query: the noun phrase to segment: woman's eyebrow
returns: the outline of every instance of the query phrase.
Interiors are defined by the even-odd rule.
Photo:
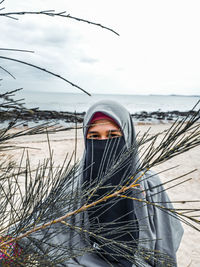
[[[114,130],[110,129],[112,130],[108,130],[108,132],[121,132],[121,130],[119,129],[112,129]],[[88,133],[89,135],[89,133],[91,134],[95,133],[96,134],[100,133],[97,131],[90,131],[89,129]]]
[[[88,133],[95,133],[95,134],[99,132],[97,131],[88,131]]]
[[[121,132],[121,130],[120,129],[117,129],[113,130],[107,130],[110,132]]]

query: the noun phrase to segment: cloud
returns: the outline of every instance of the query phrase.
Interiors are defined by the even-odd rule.
[[[80,60],[80,62],[84,63],[93,64],[99,62],[99,60],[95,58],[85,57],[81,57]]]
[[[198,12],[199,8],[199,1],[194,1],[189,5],[183,0],[170,0],[165,3],[159,0],[152,1],[144,0],[143,4],[139,1],[127,0],[126,5],[121,2],[103,0],[98,3],[90,0],[75,0],[71,1],[61,0],[56,2],[52,0],[34,1],[18,0],[16,5],[10,0],[4,2],[8,10],[37,10],[54,9],[58,11],[66,11],[75,16],[90,19],[115,29],[121,33],[120,38],[112,33],[97,27],[68,19],[28,15],[19,17],[19,21],[0,17],[1,29],[0,47],[34,50],[35,54],[0,51],[2,55],[14,57],[38,65],[63,76],[85,88],[91,88],[95,91],[102,92],[102,88],[111,92],[136,93],[158,93],[163,90],[167,92],[181,93],[182,89],[189,94],[200,89],[200,49],[200,38],[197,33],[200,20]],[[62,89],[66,87],[65,83],[55,81],[55,79],[33,68],[10,62],[6,62],[2,60],[0,66],[6,67],[17,76],[17,85],[24,83],[28,88],[44,88],[51,90],[58,88]],[[11,79],[7,74],[0,70],[0,77],[6,79],[8,87]]]

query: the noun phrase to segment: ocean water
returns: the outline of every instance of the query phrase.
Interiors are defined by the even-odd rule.
[[[120,103],[126,107],[130,113],[145,111],[149,112],[154,111],[171,111],[175,110],[182,111],[186,111],[191,110],[200,98],[200,96],[189,96],[167,95],[124,95],[98,94],[94,94],[90,97],[85,94],[77,93],[46,92],[34,91],[23,90],[16,93],[16,99],[24,98],[24,102],[27,108],[34,108],[39,107],[40,109],[49,110],[76,112],[82,112],[86,111],[92,104],[100,100],[107,99],[116,101]]]

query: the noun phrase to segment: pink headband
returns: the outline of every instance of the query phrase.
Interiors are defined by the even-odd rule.
[[[91,124],[98,120],[100,120],[104,119],[109,120],[115,123],[116,125],[116,121],[109,116],[104,114],[105,113],[100,112],[96,112],[93,116],[90,122]]]

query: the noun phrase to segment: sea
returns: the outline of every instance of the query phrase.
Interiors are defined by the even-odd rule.
[[[15,99],[23,99],[26,108],[38,108],[42,110],[47,110],[64,111],[75,112],[79,113],[82,112],[86,112],[91,105],[100,100],[113,100],[118,102],[125,106],[131,114],[144,111],[148,112],[157,111],[172,111],[176,110],[181,111],[188,111],[192,109],[197,103],[200,99],[200,95],[198,96],[168,95],[140,95],[106,94],[92,94],[92,96],[89,96],[83,93],[54,92],[53,92],[33,91],[23,90],[20,91],[15,94]]]

